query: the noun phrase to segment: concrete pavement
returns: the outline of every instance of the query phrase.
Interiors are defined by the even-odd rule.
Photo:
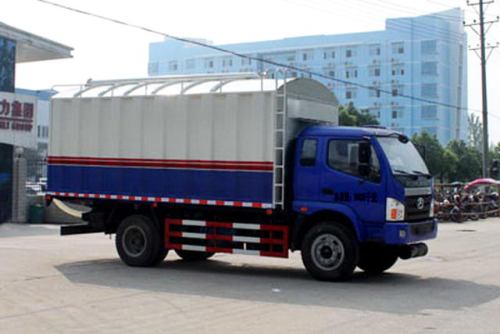
[[[204,263],[184,263],[172,252],[158,268],[131,268],[122,264],[116,254],[113,241],[101,234],[64,237],[58,237],[58,227],[49,225],[0,225],[0,333],[161,333],[357,333],[500,333],[500,219],[493,218],[464,224],[440,224],[440,237],[430,243],[430,255],[424,258],[401,261],[384,275],[372,278],[358,271],[350,283],[326,283],[312,280],[303,268],[299,253],[294,253],[289,260],[221,254]]]

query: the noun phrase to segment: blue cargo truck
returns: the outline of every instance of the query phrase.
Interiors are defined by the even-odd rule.
[[[424,241],[437,237],[437,225],[433,215],[432,178],[421,156],[406,136],[391,130],[376,128],[338,127],[338,100],[325,86],[311,79],[267,80],[248,74],[193,76],[90,82],[74,91],[66,91],[52,99],[47,201],[84,203],[92,209],[82,215],[85,224],[62,226],[61,235],[102,232],[116,235],[115,242],[119,257],[129,266],[153,266],[163,261],[170,249],[187,262],[206,260],[218,252],[287,258],[290,251],[300,251],[305,268],[315,279],[333,281],[349,280],[356,267],[372,274],[383,273],[399,260],[426,255],[428,250]]]

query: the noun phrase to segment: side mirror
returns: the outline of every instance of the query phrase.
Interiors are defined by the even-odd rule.
[[[362,142],[359,144],[358,151],[358,172],[360,176],[365,177],[369,175],[370,171],[370,164],[372,151],[370,142]]]
[[[358,155],[358,162],[360,165],[365,164],[369,164],[371,160],[371,155],[372,151],[371,148],[371,144],[368,142],[361,142],[360,144],[359,142]]]

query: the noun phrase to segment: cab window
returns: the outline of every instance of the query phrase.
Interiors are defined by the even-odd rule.
[[[317,148],[317,140],[315,139],[305,139],[303,142],[301,150],[300,159],[300,165],[303,166],[314,166],[316,162]]]
[[[380,167],[379,162],[373,147],[371,147],[370,170],[369,174],[366,176],[361,176],[360,173],[358,153],[359,144],[363,141],[359,140],[330,140],[328,144],[328,153],[327,162],[330,167],[338,171],[375,182],[380,182]]]

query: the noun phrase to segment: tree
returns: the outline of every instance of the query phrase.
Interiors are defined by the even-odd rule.
[[[428,133],[424,131],[419,134],[415,134],[412,138],[412,142],[414,143],[421,155],[424,159],[430,172],[433,176],[443,178],[443,175],[448,174],[443,159],[444,150],[440,143],[435,135],[433,136]]]
[[[480,177],[482,172],[481,155],[476,149],[475,147],[469,146],[463,141],[452,140],[454,141],[449,142],[447,148],[451,151],[456,155],[458,159],[455,171],[450,174],[450,180],[457,181],[470,181]]]
[[[358,111],[354,106],[351,101],[347,106],[339,106],[339,124],[343,126],[356,126],[375,125],[379,125],[377,118],[371,114],[370,114],[368,110],[364,110]]]
[[[479,116],[475,116],[474,114],[470,114],[469,119],[468,117],[469,137],[469,145],[476,149],[478,152],[482,152],[483,134],[483,129],[481,119],[480,121]]]
[[[458,156],[451,150],[449,148],[445,148],[443,154],[443,163],[444,167],[442,170],[442,174],[441,179],[442,183],[444,178],[445,179],[449,181],[454,180],[454,178],[456,174],[457,167],[459,160]]]

